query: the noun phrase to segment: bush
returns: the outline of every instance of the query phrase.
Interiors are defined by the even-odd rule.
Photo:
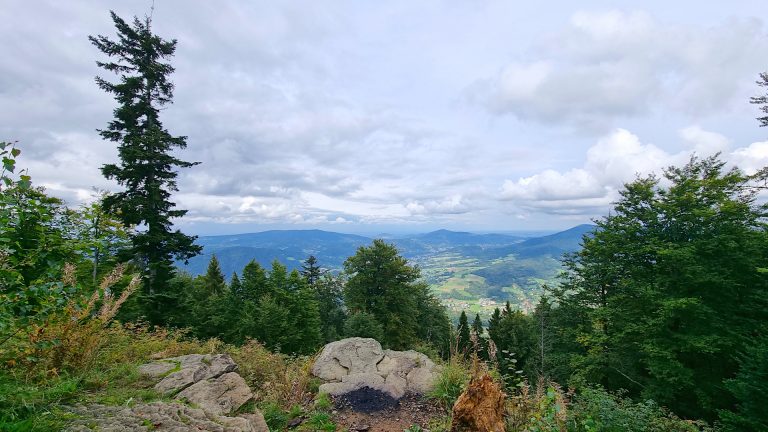
[[[714,430],[703,422],[683,420],[651,401],[637,403],[606,391],[600,388],[593,387],[581,390],[573,399],[568,424],[570,430],[577,431],[625,432],[701,432]]]

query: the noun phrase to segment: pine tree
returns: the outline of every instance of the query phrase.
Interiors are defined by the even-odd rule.
[[[244,299],[256,302],[268,292],[266,272],[260,264],[254,260],[251,260],[244,268],[242,272],[241,289],[238,295],[243,299]]]
[[[477,347],[477,351],[478,356],[482,359],[487,359],[487,342],[484,336],[484,330],[482,321],[478,312],[473,321],[471,329],[476,336],[478,345]]]
[[[718,410],[731,408],[737,402],[724,390],[724,381],[734,376],[739,368],[737,354],[759,335],[768,317],[768,277],[760,270],[768,259],[768,231],[764,222],[765,207],[757,202],[758,187],[768,176],[763,170],[755,176],[747,176],[737,169],[728,169],[716,156],[704,159],[693,158],[684,166],[665,169],[666,186],[654,177],[639,179],[625,186],[611,214],[599,221],[593,235],[584,239],[583,249],[566,260],[567,273],[562,286],[554,291],[559,310],[558,331],[582,345],[567,359],[578,379],[599,383],[612,390],[624,388],[632,395],[655,400],[680,415],[713,420]]]
[[[237,274],[237,272],[234,272],[231,278],[229,286],[230,292],[237,297],[240,297],[242,294],[242,286],[239,278]]]
[[[210,259],[206,274],[204,277],[204,288],[210,295],[217,296],[223,294],[226,289],[226,284],[224,276],[221,270],[219,262],[215,255],[212,255],[211,259]]]
[[[761,87],[766,87],[767,91],[766,94],[759,96],[751,98],[751,103],[761,105],[760,108],[761,111],[767,115],[760,117],[756,118],[760,122],[760,126],[763,127],[768,126],[768,72],[760,73],[760,78],[757,82],[757,85]]]
[[[302,268],[301,272],[302,276],[306,279],[310,286],[315,285],[325,272],[324,270],[317,265],[318,262],[316,256],[310,255],[302,264]]]
[[[99,67],[118,75],[118,83],[112,83],[100,77],[95,78],[99,87],[114,96],[119,105],[114,112],[115,118],[99,133],[105,139],[117,143],[120,163],[103,165],[102,172],[106,178],[115,180],[126,190],[104,198],[104,208],[119,217],[125,226],[144,227],[132,235],[132,252],[134,263],[143,271],[143,299],[147,318],[153,323],[162,323],[168,310],[174,308],[179,294],[168,292],[168,282],[174,275],[174,260],[185,261],[201,252],[201,247],[194,244],[195,237],[185,235],[178,230],[172,231],[172,219],[183,216],[187,211],[178,209],[170,199],[171,192],[177,190],[175,168],[187,168],[196,164],[181,160],[172,154],[173,149],[186,148],[186,137],[171,135],[163,126],[159,118],[160,108],[172,102],[173,86],[168,77],[175,69],[166,61],[175,53],[176,41],[165,41],[152,32],[150,17],[142,21],[135,17],[131,26],[111,11],[111,16],[118,34],[118,40],[114,41],[105,36],[89,36],[90,41],[103,53],[116,61],[96,62]]]
[[[343,332],[343,328],[346,317],[346,312],[343,299],[343,282],[337,277],[326,274],[311,287],[314,291],[320,314],[321,322],[321,333],[325,343],[331,342],[340,339]]]
[[[471,351],[470,332],[470,327],[468,321],[468,317],[463,309],[459,318],[457,332],[458,330],[458,347],[460,354],[465,355]]]

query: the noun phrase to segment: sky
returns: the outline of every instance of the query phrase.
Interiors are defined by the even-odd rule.
[[[202,164],[180,171],[174,202],[189,213],[175,224],[187,233],[205,235],[261,231],[269,229],[318,229],[363,233],[423,232],[440,228],[474,231],[558,230],[605,216],[625,182],[688,161],[692,154],[707,156],[717,152],[730,163],[750,173],[768,164],[768,128],[758,128],[758,108],[748,100],[766,91],[754,83],[768,67],[768,17],[764,1],[557,1],[523,2],[504,0],[286,1],[223,0],[219,1],[155,0],[151,23],[159,37],[179,40],[173,64],[174,104],[164,108],[160,118],[172,134],[188,136],[188,147],[177,155]],[[118,161],[115,143],[103,141],[95,131],[109,123],[116,102],[94,84],[94,76],[112,77],[94,64],[107,59],[88,41],[88,35],[115,36],[110,9],[125,19],[149,14],[152,0],[88,1],[3,0],[0,9],[0,140],[17,141],[22,154],[17,165],[28,168],[33,182],[74,207],[93,199],[95,189],[117,191],[120,186],[101,177],[100,166]]]

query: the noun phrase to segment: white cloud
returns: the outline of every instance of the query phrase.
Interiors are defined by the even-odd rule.
[[[415,201],[411,201],[405,206],[411,215],[433,215],[460,214],[465,213],[475,209],[460,195],[454,195],[443,200]]]
[[[761,142],[755,142],[744,148],[740,148],[731,153],[729,160],[732,164],[739,167],[747,174],[753,174],[764,167],[768,167],[768,141],[763,141]]]
[[[637,178],[653,174],[662,177],[663,170],[670,166],[680,166],[688,162],[691,156],[708,157],[720,151],[722,160],[751,174],[768,165],[768,141],[759,142],[728,152],[730,141],[721,134],[703,129],[696,124],[678,131],[685,149],[676,153],[670,153],[650,143],[642,143],[638,136],[624,129],[618,129],[601,139],[587,150],[583,167],[561,172],[549,169],[527,177],[504,181],[499,196],[501,200],[511,201],[520,208],[558,215],[587,215],[604,214],[611,203],[618,198],[623,185]]]
[[[704,130],[699,125],[693,125],[680,130],[679,133],[682,139],[685,140],[697,155],[703,157],[713,155],[717,153],[727,153],[730,147],[730,140],[721,134]]]

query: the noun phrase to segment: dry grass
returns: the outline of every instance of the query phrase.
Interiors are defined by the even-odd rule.
[[[277,402],[283,409],[288,409],[295,405],[306,405],[311,403],[316,387],[316,381],[311,374],[311,366],[315,358],[303,356],[294,357],[272,352],[255,340],[250,340],[242,347],[230,349],[230,353],[235,361],[239,366],[239,373],[255,392],[255,399],[260,402]]]

